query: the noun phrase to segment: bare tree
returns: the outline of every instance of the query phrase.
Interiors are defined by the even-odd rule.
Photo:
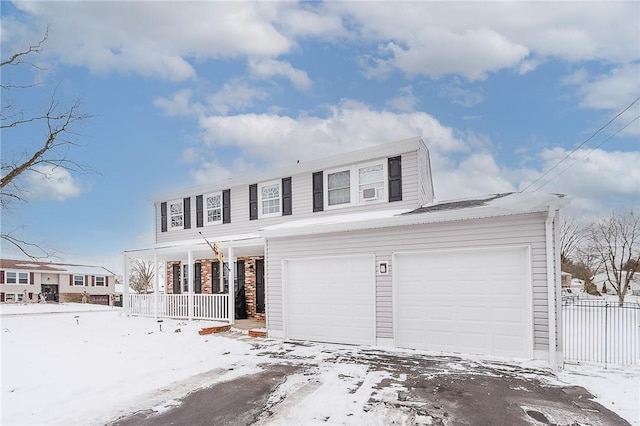
[[[621,306],[640,263],[640,216],[632,210],[626,213],[613,212],[606,218],[596,221],[590,226],[588,235],[589,247],[598,259],[602,269],[607,277],[607,281],[615,291],[618,297]]]
[[[154,265],[152,261],[150,261],[139,259],[132,260],[131,268],[130,285],[132,289],[138,293],[147,293],[151,288],[154,275]]]
[[[49,96],[49,101],[44,109],[36,112],[26,112],[15,103],[13,94],[28,97],[28,91],[42,89],[38,83],[13,83],[5,71],[13,67],[32,68],[36,71],[42,69],[30,59],[41,53],[48,36],[48,29],[39,42],[24,49],[10,54],[0,62],[3,76],[0,86],[2,93],[2,104],[0,116],[0,129],[3,135],[3,154],[0,164],[1,171],[0,186],[0,206],[2,210],[7,210],[14,201],[26,202],[26,190],[21,184],[21,178],[28,173],[38,173],[50,179],[55,170],[60,168],[75,172],[88,170],[88,168],[76,162],[69,157],[69,152],[76,144],[70,137],[75,136],[74,127],[78,123],[90,117],[80,112],[80,103],[78,99],[69,106],[62,106],[55,89]],[[50,256],[51,252],[38,244],[27,242],[15,235],[16,230],[0,232],[0,240],[10,244],[29,257],[36,259]],[[17,129],[25,130],[35,127],[39,130],[42,140],[24,139],[25,132],[10,132]]]
[[[563,215],[560,224],[560,252],[561,260],[563,265],[567,262],[572,261],[576,261],[577,252],[582,246],[585,240],[587,233],[588,226],[579,222],[575,216],[567,215]]]

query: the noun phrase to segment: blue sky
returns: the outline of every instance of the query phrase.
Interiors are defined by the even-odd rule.
[[[3,111],[8,99],[27,114],[41,113],[54,89],[62,107],[81,99],[81,111],[92,116],[75,127],[69,157],[94,169],[86,174],[55,170],[55,179],[42,179],[40,174],[25,174],[20,182],[28,199],[2,211],[2,231],[55,250],[62,261],[98,263],[121,271],[120,252],[152,244],[153,210],[147,197],[168,191],[417,135],[422,136],[431,150],[436,198],[441,200],[523,189],[539,178],[640,96],[640,2],[312,2],[2,2],[2,58],[40,40],[48,25],[46,50],[33,59],[39,67],[2,69],[2,81],[39,83],[30,90],[3,92]],[[572,199],[571,213],[587,220],[604,215],[613,209],[640,208],[640,105],[639,101],[527,191],[567,193]],[[32,126],[2,132],[2,162],[9,162],[42,143],[43,128]],[[14,255],[9,247],[2,246],[3,256]],[[629,126],[611,139],[604,141],[630,122]]]

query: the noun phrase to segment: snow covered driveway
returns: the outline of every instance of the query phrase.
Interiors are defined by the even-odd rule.
[[[544,421],[559,424],[627,424],[624,420],[598,403],[573,383],[584,383],[598,399],[633,424],[638,425],[638,370],[604,370],[594,367],[568,369],[556,376],[547,370],[477,358],[460,358],[419,351],[405,351],[334,345],[291,343],[268,339],[252,339],[240,333],[200,336],[196,330],[215,323],[165,320],[161,325],[151,318],[125,318],[118,309],[76,313],[78,306],[56,306],[62,313],[33,315],[34,307],[2,307],[2,373],[1,424],[6,425],[25,424],[104,425],[138,412],[138,419],[179,411],[175,407],[200,407],[205,418],[211,418],[222,405],[216,402],[223,385],[240,395],[271,371],[282,372],[275,383],[261,394],[261,409],[242,422],[266,425],[335,424],[371,425],[380,424],[523,424]],[[207,404],[187,405],[199,390],[210,395]]]

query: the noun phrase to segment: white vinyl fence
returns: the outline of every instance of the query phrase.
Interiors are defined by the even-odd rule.
[[[566,361],[584,361],[608,364],[640,364],[640,304],[625,302],[621,307],[617,302],[611,301],[570,299],[563,301],[562,312],[564,355]]]
[[[189,294],[164,294],[160,295],[146,294],[128,294],[129,310],[129,314],[136,316],[154,316],[181,319],[189,319]],[[192,294],[193,306],[193,319],[199,319],[229,321],[229,317],[228,294]]]

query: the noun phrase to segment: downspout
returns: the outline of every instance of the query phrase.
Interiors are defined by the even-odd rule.
[[[557,321],[556,317],[555,282],[554,257],[553,230],[553,221],[555,214],[555,207],[549,206],[548,214],[545,223],[545,229],[547,278],[548,315],[549,362],[552,369],[557,371],[557,337],[556,329]]]

